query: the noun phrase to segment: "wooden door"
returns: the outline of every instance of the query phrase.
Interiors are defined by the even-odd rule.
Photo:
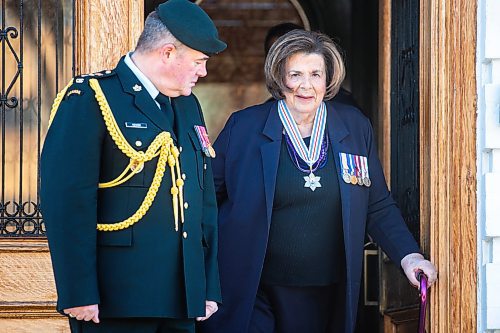
[[[390,6],[390,48],[389,53],[391,74],[386,78],[390,80],[389,90],[390,106],[389,124],[390,128],[390,186],[392,194],[400,209],[406,224],[417,241],[420,239],[420,187],[419,148],[420,144],[419,135],[419,0],[391,1]],[[384,317],[384,332],[416,332],[418,323],[418,292],[410,286],[406,278],[400,269],[398,263],[393,263],[384,255],[380,255],[380,310]]]
[[[476,216],[477,212],[476,177],[476,66],[475,62],[477,25],[477,3],[463,0],[420,0],[419,13],[418,125],[419,183],[419,220],[420,246],[436,265],[439,273],[439,281],[431,288],[427,332],[476,332],[477,310],[477,255]],[[380,125],[379,146],[386,175],[391,175],[391,141],[391,73],[394,69],[391,64],[391,23],[391,0],[380,0],[380,14],[379,68],[380,76],[379,95]],[[403,332],[416,316],[415,308],[385,315],[385,332]]]
[[[39,185],[38,170],[38,161],[53,97],[73,75],[114,67],[120,56],[133,48],[143,25],[143,0],[108,1],[104,0],[2,0],[1,38],[2,82],[0,101],[0,154],[1,158],[0,231],[0,332],[18,333],[41,332],[69,332],[66,318],[55,312],[56,296],[49,254],[45,237],[43,219],[39,209],[38,192]]]

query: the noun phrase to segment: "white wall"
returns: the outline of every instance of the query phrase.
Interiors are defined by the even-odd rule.
[[[478,126],[477,130],[478,154],[478,271],[478,332],[500,332],[500,0],[478,0],[477,70],[478,108]]]

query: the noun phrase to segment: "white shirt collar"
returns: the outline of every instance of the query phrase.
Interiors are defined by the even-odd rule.
[[[131,58],[130,56],[133,52],[130,52],[126,54],[124,61],[125,63],[131,70],[136,76],[141,83],[155,101],[156,102],[155,98],[159,95],[159,91],[154,85],[140,70],[135,64]]]

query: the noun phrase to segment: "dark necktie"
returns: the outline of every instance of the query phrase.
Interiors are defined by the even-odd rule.
[[[168,97],[160,92],[156,98],[156,100],[159,104],[162,112],[164,112],[168,119],[170,125],[174,128],[174,114],[170,101],[169,97]]]

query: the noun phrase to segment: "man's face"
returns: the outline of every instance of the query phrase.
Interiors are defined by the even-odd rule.
[[[199,78],[207,75],[206,64],[209,57],[203,53],[185,46],[176,47],[174,52],[170,52],[169,59],[165,62],[169,65],[164,75],[168,77],[165,81],[166,85],[164,88],[168,90],[168,94],[165,92],[169,97],[176,97],[181,95],[188,96],[191,94],[192,90]]]

